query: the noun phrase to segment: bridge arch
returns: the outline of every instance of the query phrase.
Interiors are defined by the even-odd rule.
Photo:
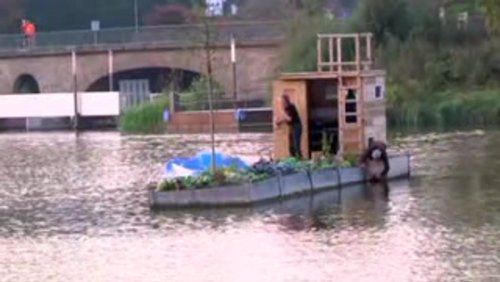
[[[14,83],[13,89],[13,93],[40,93],[40,88],[38,82],[33,75],[29,74],[22,74],[17,77],[17,78]]]
[[[192,49],[153,49],[146,52],[135,52],[128,50],[117,50],[113,52],[113,89],[117,92],[120,77],[125,77],[125,79],[139,79],[146,74],[154,74],[175,72],[185,77],[183,84],[189,84],[192,77],[201,77],[206,76],[206,66],[203,59],[205,55],[202,50]],[[102,53],[97,56],[94,54],[81,54],[79,58],[82,67],[79,73],[79,88],[82,91],[98,91],[109,91],[109,82],[108,53]],[[232,90],[231,70],[227,50],[217,50],[213,55],[213,78],[216,83],[222,87],[224,93],[229,94]],[[153,77],[149,79],[156,81],[157,79]],[[151,88],[155,88],[154,82]]]
[[[120,88],[120,81],[127,80],[148,80],[150,91],[153,93],[160,93],[167,87],[172,87],[177,90],[183,90],[188,88],[193,81],[203,76],[203,74],[193,71],[181,69],[174,69],[167,67],[141,67],[139,68],[123,69],[112,74],[112,79],[113,85],[110,85],[110,75],[108,74],[100,77],[89,85],[86,91],[93,92],[110,91],[108,90],[118,91]]]

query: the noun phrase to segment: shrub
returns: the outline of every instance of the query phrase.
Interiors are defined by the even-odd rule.
[[[132,108],[126,111],[123,115],[121,119],[120,126],[121,131],[128,133],[159,133],[163,132],[164,128],[163,114],[164,110],[169,108],[169,98],[165,96],[153,102],[149,102]]]
[[[184,92],[179,95],[179,100],[181,105],[184,110],[190,111],[209,110],[208,89],[208,78],[205,76],[203,76],[193,81],[189,88]],[[214,107],[216,103],[220,100],[223,95],[222,87],[212,81],[212,88]]]

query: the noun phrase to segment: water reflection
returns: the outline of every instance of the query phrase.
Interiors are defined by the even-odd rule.
[[[179,155],[187,156],[200,149],[209,149],[208,137],[204,136],[188,136],[122,137],[113,133],[82,134],[78,140],[71,134],[28,134],[0,135],[0,281],[314,281],[498,281],[500,273],[500,196],[498,172],[500,168],[499,134],[476,132],[472,134],[432,134],[401,139],[398,143],[414,152],[413,165],[417,176],[409,182],[401,181],[383,185],[359,186],[327,191],[312,196],[241,209],[220,210],[149,212],[144,184],[160,175],[163,164],[168,158]],[[238,153],[250,157],[267,156],[273,146],[269,135],[241,135],[237,136],[219,136],[218,147],[227,153]]]

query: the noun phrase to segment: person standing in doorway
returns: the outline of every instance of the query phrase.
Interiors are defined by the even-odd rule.
[[[302,123],[298,111],[296,107],[290,100],[288,95],[285,94],[281,96],[281,102],[280,104],[283,117],[276,120],[276,126],[279,126],[285,123],[289,126],[289,134],[290,146],[289,148],[291,156],[301,159],[302,157],[301,149],[302,127]]]

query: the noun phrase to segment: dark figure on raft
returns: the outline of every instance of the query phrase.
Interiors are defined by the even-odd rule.
[[[383,182],[387,181],[387,177],[390,167],[387,152],[387,145],[380,141],[375,141],[371,138],[368,147],[361,156],[360,163],[364,168],[367,175],[367,180],[372,183],[377,182]]]
[[[276,121],[276,126],[280,126],[281,124],[286,123],[290,127],[289,134],[289,138],[291,146],[289,148],[291,156],[301,159],[302,158],[301,149],[302,125],[300,117],[297,109],[290,99],[286,94],[281,97],[281,105],[282,109],[283,117]]]

